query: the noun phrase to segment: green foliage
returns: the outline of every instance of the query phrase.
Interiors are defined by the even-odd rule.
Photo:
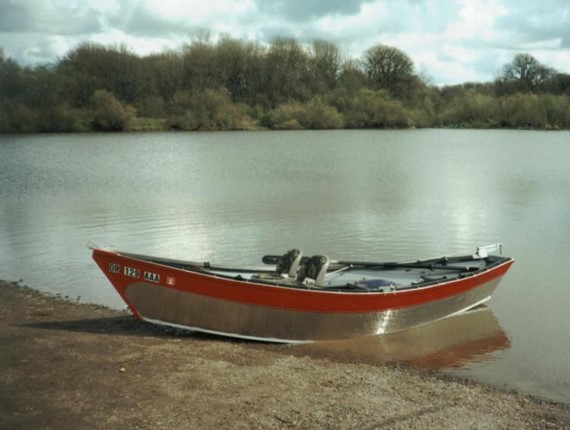
[[[288,130],[293,129],[302,129],[300,119],[304,118],[306,111],[302,104],[297,102],[298,103],[287,103],[279,105],[276,109],[270,111],[264,119],[264,125],[274,129]]]
[[[265,119],[265,124],[271,128],[276,129],[331,129],[342,128],[344,124],[342,115],[333,107],[327,104],[321,98],[315,98],[306,104],[296,103],[287,103],[279,105],[275,110],[271,111]]]
[[[336,87],[338,82],[342,64],[340,53],[338,47],[331,43],[323,40],[314,40],[309,53],[309,61],[308,65],[310,70],[309,79],[310,90],[313,95],[324,95]]]
[[[163,98],[159,96],[144,96],[144,97],[137,99],[134,104],[138,114],[143,117],[156,118],[163,118],[166,114],[166,108],[165,103]]]
[[[274,40],[265,57],[264,66],[265,73],[264,88],[270,106],[276,106],[280,104],[292,101],[304,102],[310,98],[311,94],[310,88],[309,57],[298,42],[293,39],[278,39]]]
[[[40,112],[39,122],[37,131],[44,132],[85,132],[90,130],[89,123],[89,118],[84,110],[73,108],[64,102],[56,105],[49,109],[45,109]]]
[[[131,120],[129,128],[129,131],[137,132],[154,131],[167,131],[168,127],[165,120],[158,119],[154,118],[142,117],[136,117]]]
[[[136,111],[133,107],[127,106],[123,106],[115,97],[111,92],[104,90],[98,90],[93,94],[92,101],[92,119],[91,126],[94,131],[124,131],[129,129],[129,125],[136,115]]]
[[[497,125],[498,104],[496,99],[490,95],[482,94],[473,89],[469,89],[454,96],[447,104],[446,108],[438,116],[439,123],[445,126],[485,128]]]
[[[0,47],[0,132],[10,133],[181,129],[186,130],[235,130],[265,127],[278,129],[391,128],[422,127],[501,127],[555,129],[570,128],[570,75],[557,72],[527,54],[518,54],[501,71],[496,81],[485,83],[470,83],[440,88],[430,85],[414,71],[414,64],[407,54],[393,47],[378,44],[365,51],[360,59],[344,59],[336,45],[319,39],[305,45],[292,38],[278,38],[268,45],[221,36],[215,43],[205,34],[178,50],[140,57],[123,46],[106,46],[90,43],[79,45],[54,66],[22,67],[6,56]]]
[[[386,91],[375,91],[365,88],[363,88],[354,94],[349,93],[346,91],[342,91],[334,95],[334,104],[344,116],[345,122],[347,128],[406,128],[415,126],[411,113],[402,105],[400,101],[392,99]]]
[[[5,58],[3,51],[0,48],[0,101],[10,100],[15,101],[19,100],[22,94],[26,93],[26,85],[21,67],[13,60]]]
[[[229,92],[233,102],[255,105],[261,101],[265,81],[264,70],[265,66],[264,61],[265,49],[257,43],[253,42],[246,42],[228,37],[222,37],[216,46],[215,53],[215,66],[219,74],[219,80],[216,84],[216,87],[225,87]]]
[[[194,94],[187,91],[182,91],[175,94],[173,98],[173,102],[170,109],[172,114],[170,117],[169,124],[171,128],[183,130],[199,130],[203,131],[218,130],[236,130],[252,128],[252,122],[250,117],[241,109],[236,105],[232,103],[229,93],[226,89],[207,89],[207,90]]]
[[[522,128],[544,128],[547,122],[546,112],[541,108],[538,95],[526,93],[518,93],[502,99],[500,105],[500,116],[502,121],[502,125],[509,127]]]
[[[166,101],[170,100],[176,92],[183,88],[184,76],[184,58],[180,53],[172,52],[166,52],[164,53],[151,55],[142,59],[141,69],[144,70],[145,85],[141,90],[141,97],[161,97]]]
[[[540,108],[544,113],[547,122],[544,124],[544,128],[551,129],[559,129],[570,128],[570,97],[566,96],[558,96],[547,94],[539,98]]]
[[[349,93],[353,93],[357,91],[362,88],[367,87],[367,78],[363,71],[359,68],[358,64],[354,61],[347,61],[342,67],[338,81],[338,85],[336,89],[332,91],[339,90],[344,91]]]
[[[548,92],[552,94],[559,95],[563,95],[570,96],[570,74],[557,73],[555,77],[549,82],[548,87]]]
[[[182,88],[194,92],[203,91],[210,88],[217,88],[222,80],[221,70],[217,67],[215,47],[206,41],[201,40],[185,46],[183,50],[183,77]]]
[[[0,131],[4,133],[31,133],[37,131],[39,119],[36,112],[24,104],[17,102],[7,102],[0,105]]]
[[[89,97],[97,90],[105,90],[113,94],[120,101],[124,103],[131,103],[141,94],[144,83],[142,76],[140,58],[127,50],[125,46],[117,47],[107,47],[98,44],[86,43],[68,53],[58,66],[61,73],[76,83],[73,87],[72,97],[76,105],[85,105]]]

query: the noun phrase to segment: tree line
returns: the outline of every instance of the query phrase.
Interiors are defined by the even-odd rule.
[[[91,43],[83,44],[70,51],[55,64],[24,68],[0,51],[0,133],[148,130],[232,130],[266,128],[279,129],[387,128],[438,127],[570,129],[570,76],[542,64],[529,54],[518,54],[498,72],[498,77],[492,82],[436,87],[418,74],[410,57],[397,48],[379,44],[367,49],[358,60],[345,60],[336,44],[316,39],[308,47],[291,38],[276,39],[269,45],[222,36],[215,44],[203,37],[177,50],[139,57],[124,46],[107,46]]]

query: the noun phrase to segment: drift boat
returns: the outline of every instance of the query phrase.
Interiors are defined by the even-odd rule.
[[[264,268],[239,269],[211,264],[161,258],[91,247],[94,259],[136,318],[156,324],[226,336],[264,341],[291,343],[352,338],[362,336],[384,334],[431,322],[464,312],[489,300],[498,283],[513,263],[514,259],[490,253],[501,249],[500,244],[477,248],[476,254],[402,262],[336,261],[321,255],[303,258],[301,250],[293,249],[281,256],[268,255],[263,257]]]

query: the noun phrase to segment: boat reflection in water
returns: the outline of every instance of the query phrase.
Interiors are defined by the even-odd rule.
[[[327,341],[297,345],[292,348],[288,348],[288,352],[295,355],[307,355],[319,357],[325,357],[338,362],[354,362],[372,364],[380,364],[394,362],[405,363],[418,368],[433,370],[454,369],[468,367],[470,363],[493,361],[492,354],[510,348],[510,340],[500,325],[489,307],[483,305],[462,314],[421,326],[381,336],[370,336],[342,341]]]

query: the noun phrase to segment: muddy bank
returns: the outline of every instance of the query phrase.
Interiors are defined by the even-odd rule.
[[[548,402],[489,387],[403,367],[340,363],[323,358],[291,354],[292,347],[240,342],[198,335],[177,333],[136,321],[129,315],[97,306],[66,302],[11,283],[0,282],[0,429],[50,429],[69,428],[120,429],[224,428],[239,429],[264,428],[415,429],[525,429],[570,428],[570,406]]]

